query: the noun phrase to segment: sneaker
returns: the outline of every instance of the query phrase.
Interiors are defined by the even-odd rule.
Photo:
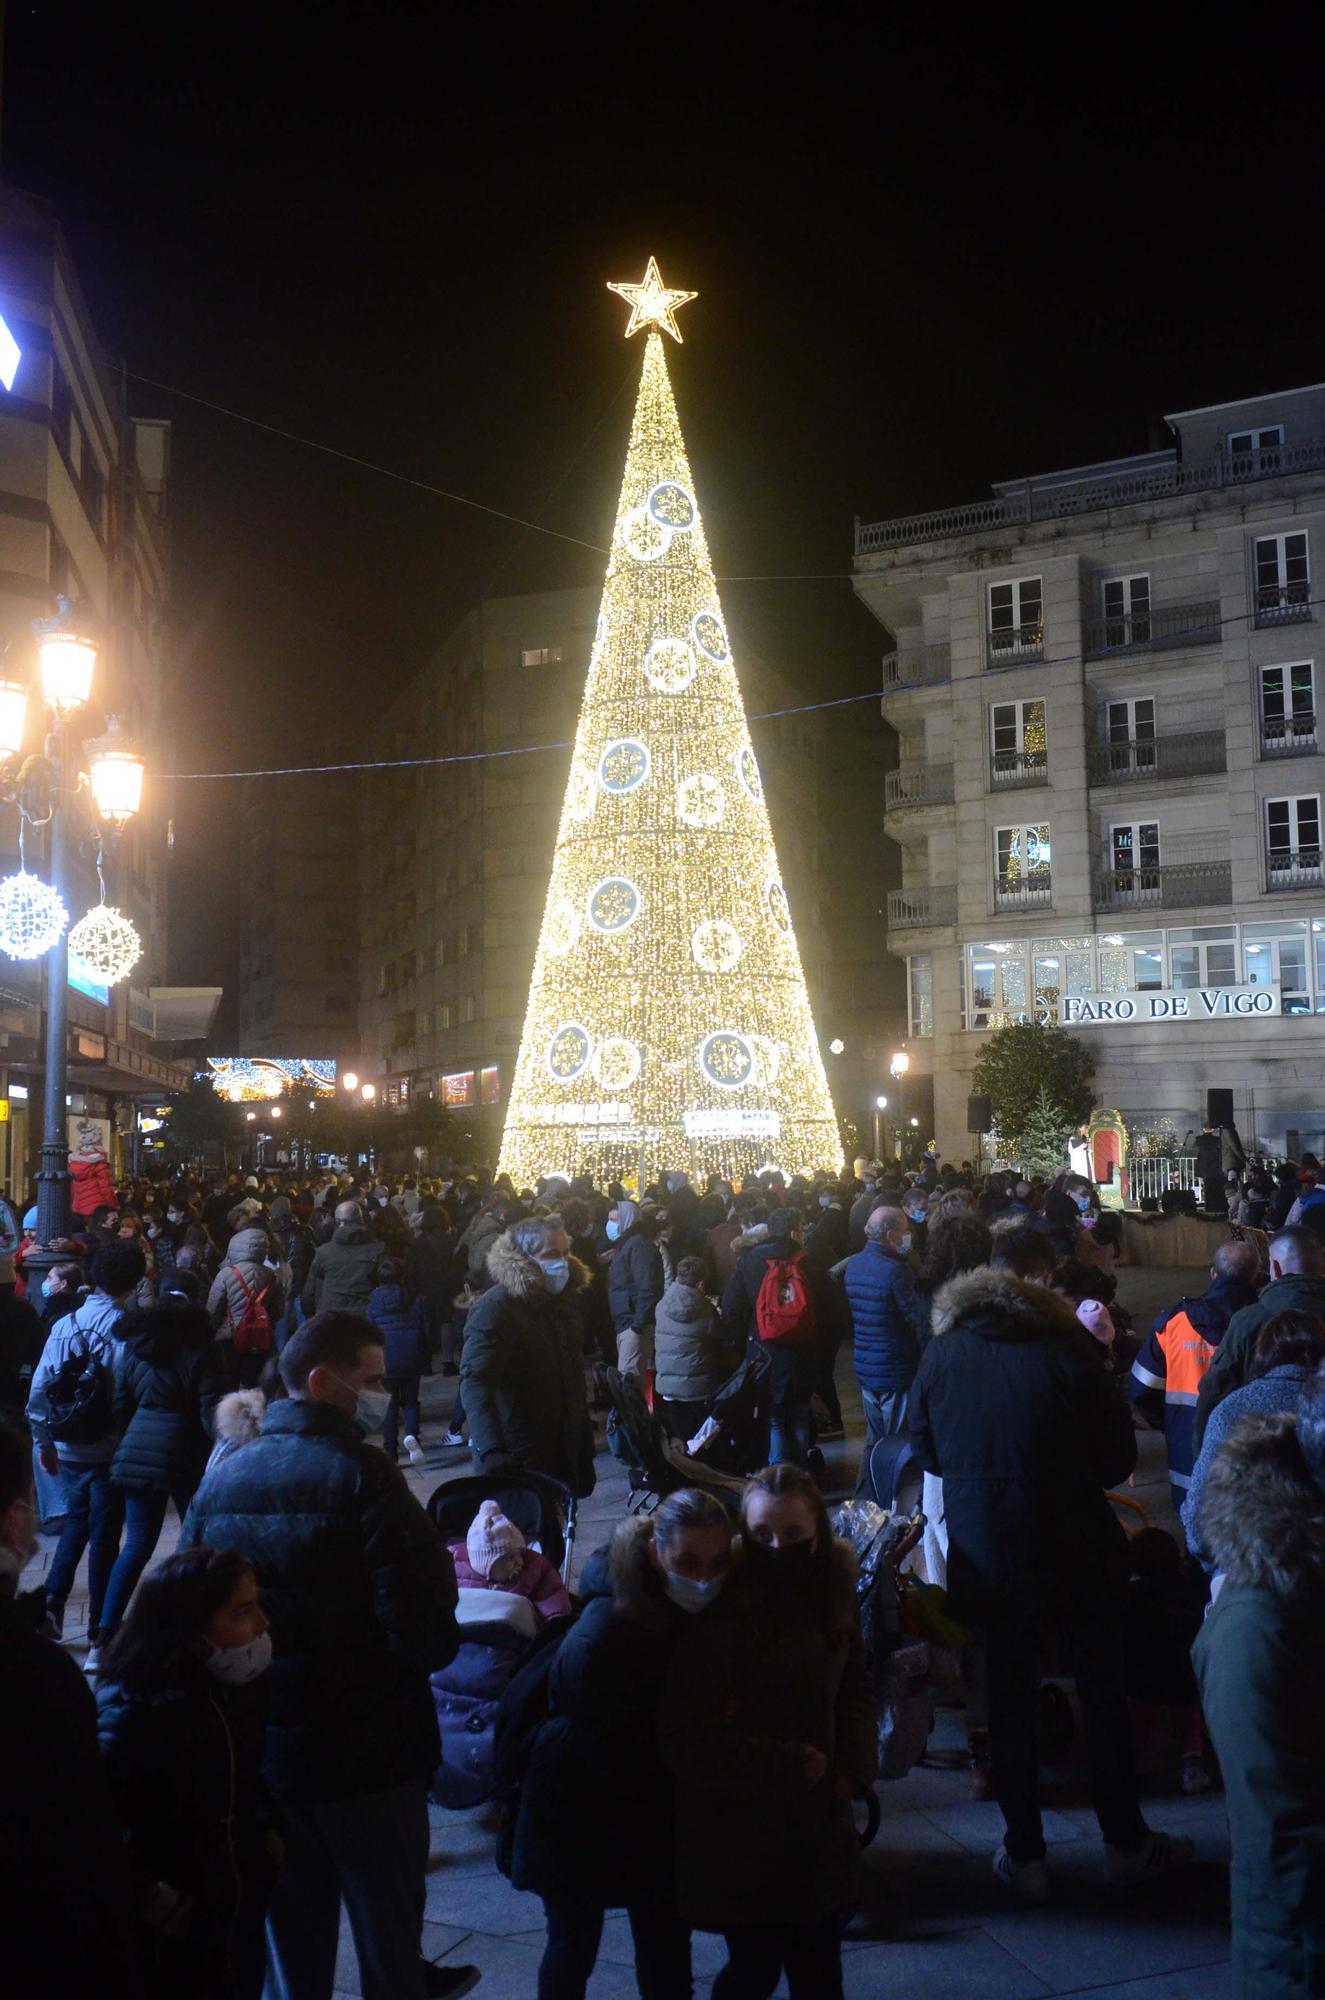
[[[459,2000],[459,1996],[470,1993],[479,1983],[482,1976],[480,1969],[472,1965],[441,1965],[423,1960],[424,1990],[431,2000]]]
[[[461,1431],[450,1429],[446,1434],[444,1441],[445,1445],[451,1447],[463,1446],[466,1442],[464,1435]]]
[[[1127,1850],[1105,1843],[1106,1878],[1114,1886],[1132,1886],[1185,1866],[1194,1859],[1196,1843],[1189,1838],[1148,1830],[1141,1844],[1136,1850]]]
[[[411,1465],[416,1466],[424,1463],[425,1455],[417,1437],[408,1433],[404,1438],[403,1443]]]
[[[82,1664],[82,1671],[89,1677],[96,1675],[100,1668],[100,1647],[94,1643],[89,1648]]]
[[[1020,1900],[1041,1905],[1049,1901],[1050,1888],[1047,1864],[1043,1858],[1020,1863],[1013,1860],[1003,1845],[993,1855],[993,1870],[997,1878]]]
[[[1191,1753],[1183,1757],[1180,1782],[1183,1793],[1189,1795],[1201,1795],[1211,1791],[1212,1779],[1203,1755],[1199,1753]]]

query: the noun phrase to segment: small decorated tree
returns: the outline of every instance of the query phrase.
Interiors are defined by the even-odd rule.
[[[1068,1141],[1075,1127],[1064,1117],[1047,1090],[1040,1087],[1022,1133],[1019,1150],[1026,1172],[1051,1178],[1068,1164]]]

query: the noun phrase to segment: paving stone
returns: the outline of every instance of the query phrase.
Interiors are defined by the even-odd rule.
[[[515,1889],[498,1873],[449,1875],[445,1871],[427,1877],[425,1915],[428,1922],[505,1936],[541,1929],[543,1920],[542,1902],[537,1896]]]
[[[1039,2000],[1054,1990],[982,1931],[973,1928],[924,1939],[877,1944],[844,1954],[844,1989],[846,2000],[879,2000],[880,1995],[905,1994],[908,2000]]]

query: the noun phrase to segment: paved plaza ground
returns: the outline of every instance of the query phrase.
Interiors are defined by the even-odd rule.
[[[1027,1909],[1010,1902],[993,1877],[989,1860],[1002,1834],[998,1807],[971,1801],[965,1770],[921,1765],[904,1780],[879,1786],[882,1826],[866,1857],[866,1902],[849,1928],[845,1988],[850,2000],[888,1994],[908,2000],[1035,2000],[1046,1995],[1090,1995],[1095,2000],[1222,2000],[1228,1990],[1227,1878],[1228,1842],[1222,1794],[1189,1800],[1179,1792],[1174,1747],[1159,1741],[1144,1767],[1144,1808],[1151,1825],[1193,1836],[1198,1853],[1194,1867],[1138,1893],[1118,1895],[1102,1884],[1102,1848],[1075,1759],[1044,1773],[1045,1828],[1055,1892],[1049,1908]],[[479,1964],[483,2000],[532,2000],[544,1934],[539,1899],[515,1890],[495,1871],[491,1814],[480,1807],[464,1813],[434,1809],[424,1944],[429,1957]],[[408,1476],[422,1499],[444,1478],[468,1471],[468,1454],[438,1446],[455,1381],[437,1376],[425,1388],[427,1467]],[[605,1449],[598,1454],[598,1489],[582,1507],[576,1562],[606,1539],[625,1507],[626,1479]],[[1151,1269],[1120,1272],[1120,1295],[1143,1331],[1159,1306],[1208,1281],[1200,1271]],[[623,1914],[607,1920],[600,1962],[588,1988],[593,2000],[623,2000],[636,1995],[629,1928]],[[848,1360],[838,1363],[849,1442],[826,1447],[829,1495],[843,1498],[852,1488],[862,1423]],[[1162,1438],[1144,1432],[1134,1494],[1156,1526],[1172,1526]],[[726,1954],[719,1938],[695,1936],[696,1992],[705,1995]],[[930,1750],[957,1754],[965,1741],[959,1712],[940,1711]],[[346,1940],[338,1973],[338,1993],[358,1993],[356,1963]],[[80,1592],[69,1601],[66,1629],[77,1649],[86,1610]],[[172,1515],[162,1553],[178,1531]]]

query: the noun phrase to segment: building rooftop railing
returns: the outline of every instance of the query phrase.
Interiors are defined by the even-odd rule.
[[[857,557],[917,543],[975,535],[991,529],[1062,518],[1325,469],[1325,440],[1309,440],[1268,450],[1229,454],[1195,464],[1174,463],[1069,483],[1037,485],[1032,481],[1023,490],[948,509],[892,520],[856,524],[855,551]]]
[[[951,884],[889,891],[887,905],[887,920],[890,929],[916,928],[949,925],[956,923],[957,903],[956,886]]]
[[[952,803],[954,796],[954,770],[951,764],[902,767],[885,774],[885,808],[894,811],[920,805]]]

